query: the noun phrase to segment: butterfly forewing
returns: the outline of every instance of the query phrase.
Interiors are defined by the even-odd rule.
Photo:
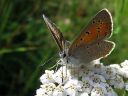
[[[87,27],[84,28],[81,33],[72,44],[70,47],[68,52],[69,56],[73,57],[79,60],[79,61],[83,61],[85,63],[89,62],[96,59],[107,56],[111,51],[114,46],[114,43],[106,41],[104,40],[110,37],[112,32],[112,29],[113,27],[111,14],[109,13],[107,9],[104,9],[102,10],[91,20],[87,26]]]
[[[110,14],[107,9],[104,9],[102,10],[91,20],[87,26],[87,27],[84,28],[81,33],[72,44],[69,49],[69,55],[71,55],[76,51],[77,51],[80,46],[85,46],[92,43],[96,42],[100,40],[103,40],[109,37],[110,37],[111,33],[112,33],[112,29],[113,25],[112,22],[112,18]]]
[[[65,40],[62,33],[60,31],[56,26],[56,25],[49,20],[44,14],[43,16],[44,20],[52,34],[52,35],[56,42],[61,52],[64,50],[64,45],[65,47],[64,43],[65,45]]]

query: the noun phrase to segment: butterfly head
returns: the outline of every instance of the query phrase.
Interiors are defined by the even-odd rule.
[[[60,58],[62,59],[64,63],[69,63],[69,56],[68,51],[71,44],[70,42],[65,40],[64,48],[62,52],[61,50],[59,53]]]

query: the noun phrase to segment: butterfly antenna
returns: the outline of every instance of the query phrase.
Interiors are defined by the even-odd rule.
[[[56,67],[55,72],[57,72],[58,66],[60,63],[61,65],[61,60],[58,60],[56,64]]]
[[[42,67],[54,58],[55,58],[56,55],[57,57],[57,52],[56,54],[49,58],[48,60],[44,61],[44,63],[40,65]],[[42,59],[41,64],[43,61]]]

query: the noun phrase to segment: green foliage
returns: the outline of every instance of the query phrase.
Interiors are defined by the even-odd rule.
[[[39,87],[39,77],[43,73],[45,69],[47,69],[51,67],[55,64],[56,60],[57,48],[43,20],[42,15],[43,13],[56,23],[61,30],[64,34],[65,38],[69,40],[69,41],[73,41],[74,39],[79,33],[83,26],[85,26],[89,21],[97,12],[103,8],[107,8],[112,13],[114,22],[114,32],[111,40],[116,43],[116,47],[110,56],[104,59],[105,64],[115,63],[119,63],[128,58],[128,43],[127,45],[128,37],[128,27],[127,29],[128,15],[128,0],[105,0],[107,1],[99,0],[83,0],[82,2],[78,0],[56,0],[52,1],[48,0],[13,0],[13,2],[10,0],[1,0],[0,3],[0,47],[0,87],[1,91],[0,95],[13,96],[30,96],[35,94],[35,90]],[[122,96],[127,96],[128,93],[123,91],[119,91]],[[45,62],[51,58],[53,58],[47,63]]]

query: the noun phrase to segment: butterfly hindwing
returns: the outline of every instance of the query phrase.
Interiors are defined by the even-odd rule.
[[[97,59],[105,57],[110,54],[115,45],[113,42],[109,41],[105,41],[107,40],[103,41],[99,41],[88,45],[82,46],[75,52],[72,54],[72,58],[73,57],[78,60],[84,63],[87,63]]]

